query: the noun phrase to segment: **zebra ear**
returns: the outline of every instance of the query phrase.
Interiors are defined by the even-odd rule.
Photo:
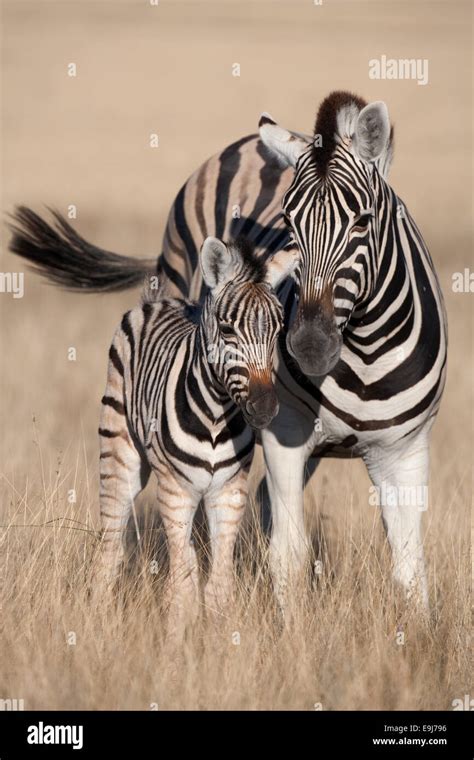
[[[259,125],[260,138],[264,144],[278,160],[281,166],[285,167],[290,166],[295,167],[298,159],[302,152],[307,148],[312,139],[298,133],[291,132],[279,126],[268,113],[263,113],[260,118]]]
[[[233,261],[230,251],[222,241],[213,237],[207,237],[201,249],[200,261],[201,269],[205,283],[211,290],[223,284],[231,278],[234,272]]]
[[[353,146],[356,154],[362,159],[366,161],[376,161],[389,146],[391,127],[387,108],[384,102],[380,101],[376,101],[367,105],[361,110],[357,119],[354,136],[352,136]]]
[[[268,261],[266,265],[266,272],[265,281],[274,289],[278,287],[286,278],[290,276],[296,267],[299,261],[299,252],[297,248],[293,248],[290,250],[281,250],[274,254]]]

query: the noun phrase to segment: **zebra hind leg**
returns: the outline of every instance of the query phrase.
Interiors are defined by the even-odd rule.
[[[136,497],[145,486],[150,473],[150,467],[137,448],[129,432],[123,405],[107,394],[109,387],[103,400],[100,428],[100,508],[102,532],[100,553],[94,575],[94,585],[101,587],[110,587],[118,577],[124,559],[124,534]]]

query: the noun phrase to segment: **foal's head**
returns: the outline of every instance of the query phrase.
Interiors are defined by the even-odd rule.
[[[262,428],[268,425],[277,413],[279,406],[272,379],[272,367],[275,344],[282,325],[282,310],[274,289],[292,272],[298,260],[294,252],[280,251],[267,261],[255,255],[249,242],[240,239],[227,245],[216,238],[208,237],[201,248],[200,261],[203,278],[209,289],[204,310],[204,328],[208,351],[208,358],[213,364],[215,375],[235,403],[240,407],[247,422],[254,428]]]

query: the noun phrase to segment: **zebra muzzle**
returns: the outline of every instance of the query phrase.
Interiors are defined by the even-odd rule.
[[[266,427],[273,419],[279,411],[279,405],[277,396],[273,387],[263,390],[260,385],[255,389],[250,388],[249,395],[245,404],[244,412],[244,416],[247,422],[253,427],[259,429]]]
[[[312,376],[323,376],[332,370],[339,360],[342,346],[342,336],[335,324],[325,320],[316,319],[308,320],[303,319],[295,323],[288,333],[286,342],[289,353],[295,360],[303,373]]]

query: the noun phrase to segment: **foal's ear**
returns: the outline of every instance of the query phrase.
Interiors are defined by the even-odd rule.
[[[295,248],[288,250],[283,249],[273,255],[268,261],[266,265],[266,272],[265,281],[274,289],[278,287],[284,279],[291,275],[298,264],[299,260],[299,251]]]
[[[296,132],[292,132],[279,126],[268,113],[263,113],[260,118],[259,125],[259,131],[261,140],[279,162],[281,166],[286,167],[290,166],[295,167],[298,159],[301,154],[308,146],[311,142],[312,138],[306,136]]]
[[[200,258],[200,265],[204,280],[207,286],[212,290],[228,281],[234,275],[234,269],[232,256],[227,246],[219,239],[212,237],[208,237],[204,242],[201,249]]]
[[[390,137],[391,127],[387,107],[383,101],[377,101],[367,105],[361,110],[357,119],[355,130],[353,137],[353,146],[356,153],[359,157],[366,161],[374,161],[380,157],[384,150],[388,148]]]

